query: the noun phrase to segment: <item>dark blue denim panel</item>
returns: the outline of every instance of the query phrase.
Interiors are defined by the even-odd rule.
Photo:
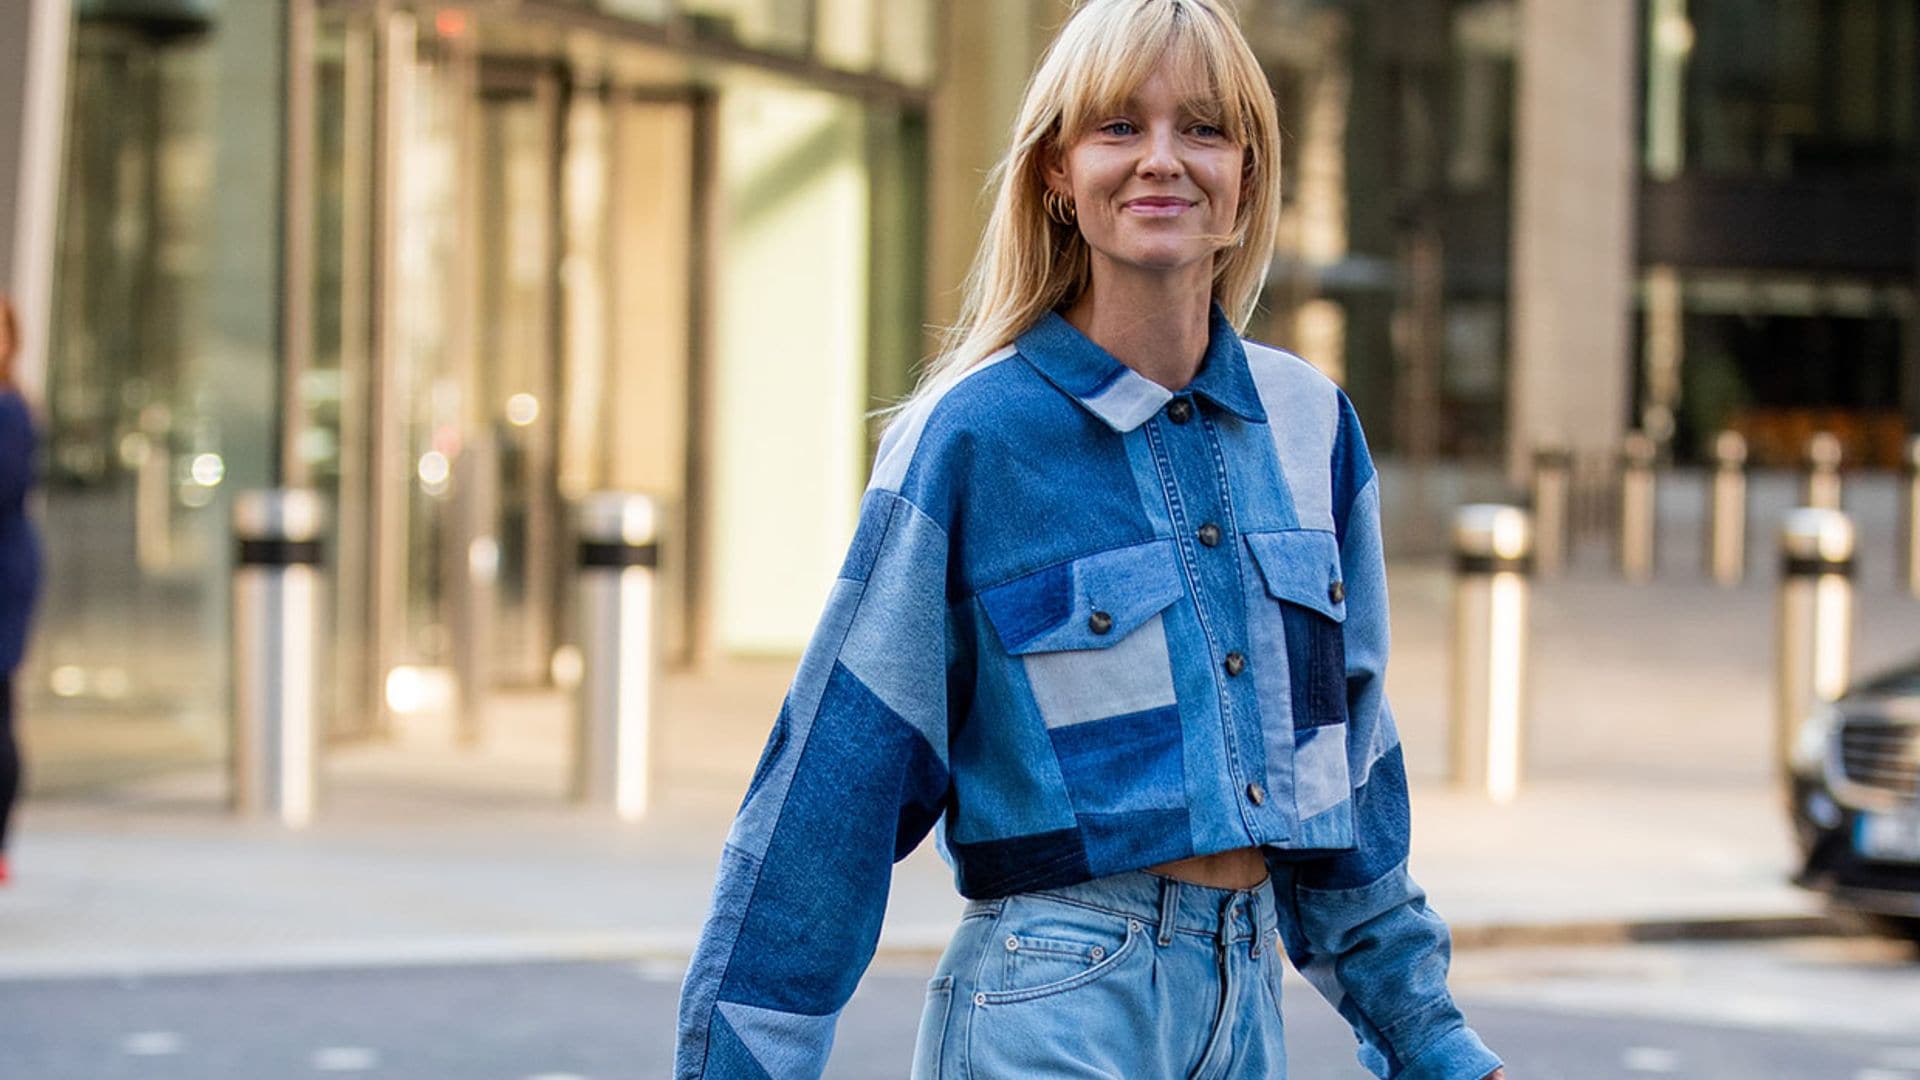
[[[1050,729],[1049,733],[1074,810],[1079,815],[1179,808],[1186,806],[1181,722],[1177,708],[1167,707]]]
[[[786,1012],[822,1015],[838,1011],[849,998],[877,943],[894,859],[917,844],[942,811],[948,778],[920,733],[891,712],[844,668],[836,663],[799,760],[718,998]]]
[[[1004,649],[1010,653],[1018,653],[1036,638],[1064,623],[1072,613],[1074,604],[1072,562],[1063,562],[980,592],[980,597]]]
[[[1142,510],[1121,436],[1069,397],[1064,396],[1026,362],[1001,362],[962,381],[933,408],[901,493],[946,528],[953,547],[954,595],[962,596],[1089,551],[1116,548],[1154,538]]]
[[[1409,853],[1409,799],[1402,747],[1397,745],[1374,763],[1366,781],[1355,792],[1353,804],[1357,848],[1350,852],[1299,863],[1299,882],[1306,887],[1323,890],[1346,889],[1370,884],[1404,863]]]
[[[883,491],[868,491],[863,498],[856,531],[838,574],[839,578],[864,582],[868,577],[886,535],[892,514],[898,509],[898,499]]]
[[[723,1017],[716,1014],[712,1019],[705,1070],[701,1075],[716,1080],[773,1080],[759,1064]]]
[[[1078,827],[971,843],[949,841],[957,867],[957,889],[967,899],[994,899],[1021,892],[1080,883],[1092,878],[1082,831]]]
[[[1281,605],[1288,649],[1294,726],[1296,730],[1347,722],[1347,679],[1343,628],[1318,612],[1289,602]]]
[[[1343,545],[1347,534],[1348,517],[1354,498],[1374,478],[1375,470],[1357,413],[1343,390],[1338,396],[1341,412],[1330,469],[1333,495],[1333,510],[1336,537]]]
[[[1085,840],[1090,876],[1100,877],[1186,857],[1195,853],[1190,839],[1189,814],[1184,806],[1177,809],[1088,814],[1081,817],[1081,830]]]

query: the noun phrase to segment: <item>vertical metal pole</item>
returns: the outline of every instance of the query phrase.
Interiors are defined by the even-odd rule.
[[[1747,485],[1746,467],[1748,448],[1747,440],[1738,432],[1722,430],[1716,438],[1714,446],[1714,469],[1710,483],[1710,511],[1706,556],[1710,574],[1715,582],[1724,587],[1735,587],[1743,581],[1745,566],[1747,503]]]
[[[1535,570],[1542,577],[1555,576],[1565,568],[1568,554],[1571,454],[1564,446],[1553,445],[1540,447],[1534,454],[1532,484],[1532,514],[1535,525]]]
[[[232,721],[230,756],[231,803],[237,814],[275,819],[290,828],[309,825],[316,806],[322,719],[317,706],[320,687],[321,554],[325,507],[318,493],[300,490],[246,491],[235,498],[233,525],[238,547],[233,586]]]
[[[1802,508],[1788,512],[1781,531],[1782,573],[1778,606],[1775,759],[1782,775],[1787,775],[1800,724],[1813,706],[1838,699],[1847,689],[1851,665],[1855,531],[1852,519],[1837,510]]]
[[[1920,599],[1920,435],[1909,439],[1905,449],[1901,536],[1901,571],[1905,587],[1911,596]]]
[[[580,508],[579,584],[580,642],[584,667],[580,691],[572,786],[576,801],[612,808],[621,820],[637,821],[645,814],[649,798],[650,745],[658,663],[655,574],[660,526],[656,505],[647,495],[603,491],[585,497]]]
[[[305,380],[312,363],[314,325],[314,281],[316,174],[318,132],[316,70],[317,19],[312,0],[288,0],[283,15],[282,219],[281,223],[279,313],[280,351],[280,438],[277,444],[278,482],[296,487],[307,485],[311,472],[300,444],[308,426]]]
[[[1618,563],[1623,576],[1631,583],[1644,583],[1653,579],[1656,562],[1656,505],[1657,493],[1655,469],[1657,450],[1653,440],[1644,433],[1635,431],[1626,436],[1620,460],[1620,511],[1618,545]]]
[[[1532,568],[1532,524],[1524,510],[1498,505],[1472,505],[1459,508],[1454,519],[1455,591],[1450,731],[1450,779],[1455,786],[1482,790],[1496,803],[1510,802],[1517,794],[1522,774],[1526,709],[1526,666],[1530,572]]]
[[[1807,474],[1805,484],[1804,506],[1838,511],[1842,509],[1842,482],[1840,472],[1843,455],[1842,445],[1838,437],[1828,432],[1819,432],[1811,437],[1806,448]]]

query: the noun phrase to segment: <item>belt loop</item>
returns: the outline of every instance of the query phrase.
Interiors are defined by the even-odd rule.
[[[1157,929],[1157,942],[1162,947],[1172,944],[1175,918],[1179,902],[1179,883],[1175,878],[1162,875],[1161,879],[1159,923]]]
[[[1249,891],[1245,910],[1249,922],[1251,937],[1250,959],[1260,960],[1262,944],[1262,932],[1260,924],[1258,897],[1256,893]]]

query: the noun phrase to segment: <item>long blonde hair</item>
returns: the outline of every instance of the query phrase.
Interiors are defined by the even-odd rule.
[[[1047,312],[1077,300],[1090,282],[1090,251],[1077,226],[1062,226],[1048,217],[1043,200],[1050,156],[1061,153],[1097,119],[1121,105],[1166,60],[1198,85],[1183,88],[1203,108],[1219,110],[1216,122],[1247,152],[1235,228],[1216,257],[1212,294],[1238,328],[1251,316],[1271,261],[1280,212],[1280,143],[1276,104],[1265,75],[1224,0],[1089,0],[1074,13],[1050,47],[1026,90],[1007,157],[997,165],[988,184],[998,186],[993,210],[967,280],[961,313],[911,395],[891,413],[938,394],[979,362],[1009,344]]]

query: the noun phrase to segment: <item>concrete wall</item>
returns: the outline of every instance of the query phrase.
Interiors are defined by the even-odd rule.
[[[1559,438],[1578,450],[1601,450],[1616,446],[1629,418],[1634,363],[1631,329],[1635,251],[1634,195],[1637,175],[1635,4],[1586,0],[1522,0],[1517,101],[1508,465],[1514,481],[1522,479],[1533,446],[1542,438]]]

